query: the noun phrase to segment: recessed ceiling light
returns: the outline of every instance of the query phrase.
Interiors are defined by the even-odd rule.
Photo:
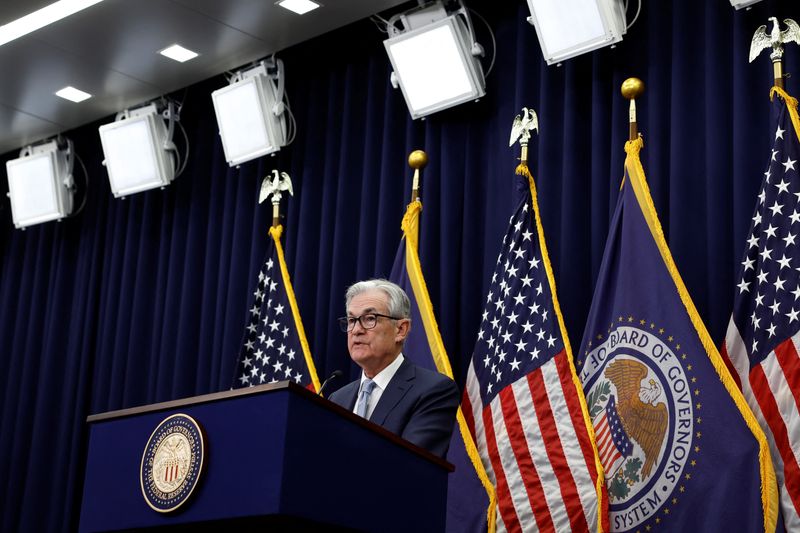
[[[174,44],[158,52],[162,55],[182,63],[198,56],[198,53],[185,48],[177,44]]]
[[[98,3],[103,0],[60,0],[22,17],[6,24],[0,27],[0,46],[18,38],[30,33]]]
[[[85,100],[91,97],[92,95],[71,86],[68,86],[55,93],[56,95],[60,97],[77,103]]]
[[[277,5],[301,15],[302,15],[322,6],[318,3],[310,0],[282,0],[276,3]]]

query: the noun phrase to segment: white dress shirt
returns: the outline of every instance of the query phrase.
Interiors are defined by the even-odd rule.
[[[375,407],[380,399],[384,391],[404,360],[404,356],[401,352],[394,361],[372,378],[376,385],[368,398],[366,413],[366,419],[370,419]],[[362,372],[361,379],[356,397],[358,399],[360,395],[365,381],[368,377]],[[355,414],[359,400],[357,400],[353,410]]]

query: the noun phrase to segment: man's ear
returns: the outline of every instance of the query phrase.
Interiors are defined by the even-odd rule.
[[[408,318],[397,320],[398,331],[395,340],[398,343],[403,343],[410,332],[411,322],[412,321]]]

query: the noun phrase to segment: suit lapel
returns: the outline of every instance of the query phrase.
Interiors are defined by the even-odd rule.
[[[347,390],[343,389],[342,394],[343,392],[344,407],[351,411],[355,408],[355,405],[360,384],[360,379],[347,385]]]
[[[394,409],[413,385],[415,377],[415,368],[406,357],[390,381],[382,395],[369,420],[382,426],[390,412]]]

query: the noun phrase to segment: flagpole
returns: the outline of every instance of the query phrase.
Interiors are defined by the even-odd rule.
[[[774,85],[780,88],[785,90],[784,78],[783,71],[783,63],[782,56],[773,59]]]
[[[422,150],[413,150],[408,157],[408,163],[410,167],[414,169],[414,173],[412,185],[412,191],[411,202],[417,201],[421,201],[420,192],[420,170],[426,166],[428,162],[428,155]]]
[[[279,198],[276,200],[274,199],[272,203],[273,207],[272,218],[272,227],[278,227],[280,224],[280,215],[279,202],[280,204]]]
[[[625,80],[621,87],[622,94],[626,99],[630,100],[629,113],[629,140],[633,141],[637,139],[639,134],[638,130],[635,99],[644,93],[644,83],[638,78],[632,77]]]

